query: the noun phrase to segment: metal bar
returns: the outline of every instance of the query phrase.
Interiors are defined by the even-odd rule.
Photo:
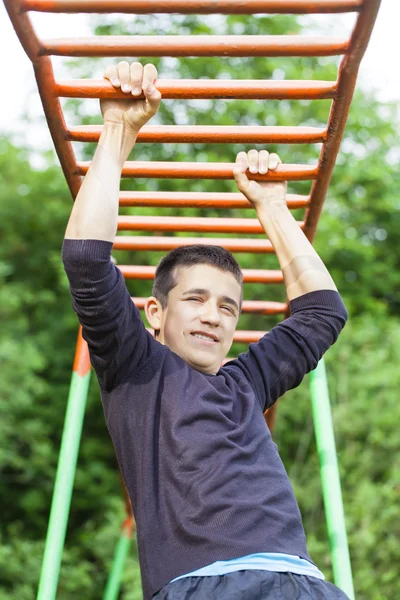
[[[103,600],[117,600],[119,594],[124,568],[129,551],[132,539],[132,525],[124,522],[116,547],[113,561],[103,598]]]
[[[164,99],[276,99],[333,99],[336,94],[336,81],[300,80],[222,80],[203,79],[199,80],[184,79],[180,80],[157,79],[157,86]],[[126,98],[126,94],[119,89],[115,89],[106,79],[96,80],[65,80],[56,83],[55,93],[60,97],[79,98]]]
[[[311,203],[306,219],[305,232],[310,241],[314,239],[318,222],[329,185],[344,131],[352,99],[357,78],[359,65],[367,47],[380,4],[380,0],[364,0],[363,9],[359,15],[350,39],[348,54],[342,61],[339,70],[337,95],[332,104],[328,122],[328,135],[327,140],[321,150],[319,161],[319,177],[312,187],[311,194]]]
[[[37,600],[53,600],[56,596],[60,568],[73,486],[83,421],[91,370],[87,345],[82,338],[81,329],[79,331],[67,408],[54,489],[49,522]]]
[[[280,314],[285,313],[288,307],[286,303],[275,302],[271,301],[251,301],[245,300],[242,304],[242,312],[263,315],[276,315]],[[142,297],[132,297],[132,300],[139,310],[143,310],[146,302],[146,298]]]
[[[235,165],[231,163],[207,163],[159,162],[137,161],[133,162],[127,161],[122,170],[122,177],[149,178],[163,178],[212,179],[233,179],[233,170]],[[297,181],[315,179],[318,175],[318,170],[316,166],[302,165],[292,165],[287,164],[279,166],[275,171],[269,171],[267,175],[256,175],[248,173],[249,179],[254,179],[260,181],[277,181],[284,180]],[[86,174],[91,163],[86,161],[77,163],[77,173],[82,175]]]
[[[242,269],[244,283],[278,284],[283,283],[283,276],[282,272],[278,270],[248,269]],[[118,265],[118,267],[125,278],[126,279],[131,279],[150,280],[154,279],[155,271],[156,267],[152,266],[134,265]]]
[[[125,207],[179,207],[190,208],[194,207],[203,208],[232,209],[254,209],[251,203],[241,193],[205,192],[169,192],[165,191],[153,192],[139,192],[121,191],[119,205]],[[294,194],[287,194],[286,199],[287,205],[290,209],[301,208],[305,208],[309,203],[309,197],[304,195]]]
[[[243,343],[250,344],[248,343],[258,342],[268,331],[256,331],[240,330],[236,330],[233,337],[233,342]]]
[[[35,62],[34,69],[40,95],[45,115],[57,154],[65,177],[72,195],[75,199],[82,183],[82,177],[76,173],[77,167],[76,158],[71,144],[67,139],[67,129],[61,105],[59,100],[53,93],[55,81],[51,58],[45,57]]]
[[[140,130],[136,142],[147,143],[249,143],[255,144],[262,143],[323,143],[326,138],[326,132],[324,128],[311,127],[253,126],[145,126]],[[68,128],[67,137],[70,141],[85,142],[98,142],[104,126],[77,126]]]
[[[340,38],[316,36],[281,35],[239,35],[228,35],[224,36],[202,35],[190,36],[180,35],[166,36],[162,35],[158,36],[103,36],[98,36],[79,38],[60,38],[43,40],[41,52],[47,55],[83,57],[130,57],[134,56],[143,57],[214,57],[218,56],[235,57],[249,57],[254,56],[271,57],[334,56],[346,53],[348,46],[348,38]]]
[[[270,14],[341,13],[359,11],[362,5],[362,0],[239,0],[187,0],[139,0],[23,0],[22,9],[28,11],[34,11],[60,13],[116,13],[139,14],[162,14],[169,13],[192,14]]]
[[[348,544],[347,539],[344,513],[339,472],[335,445],[335,441],[324,360],[322,359],[316,369],[310,373],[310,386],[315,433],[320,464],[322,486],[328,531],[331,549],[333,570],[335,583],[348,595],[350,599],[354,600],[354,592]]]
[[[231,233],[256,234],[266,234],[258,219],[240,218],[222,218],[200,217],[138,216],[129,216],[123,215],[118,217],[118,231],[139,231],[186,232]],[[303,222],[298,222],[299,228],[303,227]]]
[[[29,17],[20,11],[20,0],[3,0],[15,30],[25,51],[32,62],[40,96],[48,125],[63,171],[73,197],[77,195],[82,179],[79,175],[73,174],[76,170],[76,162],[71,143],[66,140],[66,126],[60,102],[54,93],[55,85],[54,74],[51,61],[48,57],[40,56],[42,49],[41,41],[37,37]]]
[[[196,244],[206,244],[220,246],[225,248],[232,252],[269,253],[275,253],[270,241],[265,239],[244,239],[204,237],[200,238],[179,237],[125,236],[116,236],[114,243],[114,250],[131,250],[168,251],[178,247]]]

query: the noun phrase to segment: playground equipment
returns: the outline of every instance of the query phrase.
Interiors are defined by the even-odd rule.
[[[332,99],[332,105],[326,127],[210,126],[145,126],[139,134],[137,142],[214,143],[323,143],[317,165],[281,165],[276,171],[258,179],[311,180],[309,195],[287,194],[288,208],[305,208],[305,217],[301,227],[309,240],[313,241],[343,133],[354,90],[359,64],[366,49],[381,0],[3,0],[23,48],[32,62],[44,110],[57,153],[71,193],[74,199],[90,164],[76,159],[71,142],[91,142],[99,140],[100,126],[69,127],[64,118],[59,98],[121,98],[126,96],[107,81],[83,80],[56,81],[51,56],[273,56],[342,56],[336,81],[220,80],[157,80],[164,99]],[[355,25],[349,38],[290,36],[98,36],[80,39],[40,40],[36,34],[28,15],[29,11],[60,13],[122,13],[141,14],[164,13],[197,14],[266,14],[357,13]],[[55,599],[90,374],[90,363],[86,345],[79,333],[72,379],[38,595],[38,600]],[[354,595],[324,365],[323,361],[311,375],[311,391],[325,505],[332,555],[335,583],[353,599]],[[256,219],[120,216],[118,230],[201,232],[245,234],[263,232]],[[239,193],[149,192],[120,192],[120,206],[226,208],[248,208],[249,202]],[[168,236],[116,236],[115,249],[166,251],[183,244],[202,243],[221,245],[233,252],[270,253],[274,250],[266,239],[169,237]],[[233,179],[233,164],[215,163],[127,162],[122,170],[122,177],[161,178]],[[133,516],[127,503],[128,518],[123,525],[113,567],[104,596],[105,600],[116,599],[133,528]],[[287,303],[246,300],[243,305],[243,311],[267,315],[287,313]],[[282,274],[279,270],[244,269],[244,282],[283,283]],[[129,279],[153,279],[155,268],[141,265],[120,265],[123,275]],[[257,341],[265,332],[238,330],[233,341],[246,343]],[[138,307],[143,308],[144,298],[133,298]],[[273,423],[273,413],[268,415],[269,426]]]

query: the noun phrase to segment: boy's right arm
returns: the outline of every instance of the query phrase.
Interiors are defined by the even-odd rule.
[[[107,69],[104,76],[116,87],[120,87],[127,95],[127,99],[119,100],[100,100],[104,124],[98,145],[88,172],[78,194],[73,207],[65,235],[65,239],[95,239],[113,242],[117,229],[120,181],[122,168],[134,145],[140,128],[157,112],[162,96],[155,86],[157,71],[154,65],[149,64],[144,67],[139,63],[130,64],[123,62],[116,67],[112,66]],[[137,99],[144,92],[144,99]]]
[[[92,363],[105,389],[112,387],[134,368],[137,364],[145,359],[152,345],[152,338],[146,331],[141,321],[139,312],[132,302],[121,273],[110,261],[112,245],[117,229],[120,178],[123,165],[133,147],[140,128],[157,112],[161,96],[154,84],[158,73],[153,65],[147,65],[143,68],[138,62],[130,66],[125,62],[107,69],[105,76],[116,87],[120,86],[130,97],[126,100],[102,100],[101,105],[104,122],[103,130],[91,165],[75,201],[66,231],[63,249],[63,261],[69,279],[74,308],[83,327],[83,335],[89,345]],[[144,100],[134,98],[143,92]]]

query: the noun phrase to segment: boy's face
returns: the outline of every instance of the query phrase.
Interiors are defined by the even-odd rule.
[[[199,371],[210,374],[217,373],[232,344],[233,336],[238,321],[241,292],[241,286],[232,274],[206,264],[200,264],[189,267],[178,267],[174,274],[177,285],[169,292],[167,305],[165,309],[153,298],[148,299],[146,309],[148,319],[153,328],[160,330],[158,340],[184,359],[190,366]]]

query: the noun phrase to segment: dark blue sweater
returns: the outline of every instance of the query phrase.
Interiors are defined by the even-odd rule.
[[[136,521],[144,600],[148,600],[162,587],[174,578],[219,560],[225,560],[260,552],[275,552],[296,555],[309,560],[300,513],[287,475],[262,414],[286,391],[300,384],[305,374],[316,366],[323,354],[336,340],[346,320],[346,311],[338,293],[330,290],[309,293],[290,302],[291,317],[276,326],[256,344],[250,344],[248,352],[229,362],[215,375],[207,375],[193,369],[180,357],[154,339],[145,329],[138,310],[132,302],[121,273],[110,261],[111,243],[92,240],[65,240],[62,258],[70,281],[73,304],[83,328],[83,335],[89,345],[91,360],[99,381],[106,421],[131,500]]]

